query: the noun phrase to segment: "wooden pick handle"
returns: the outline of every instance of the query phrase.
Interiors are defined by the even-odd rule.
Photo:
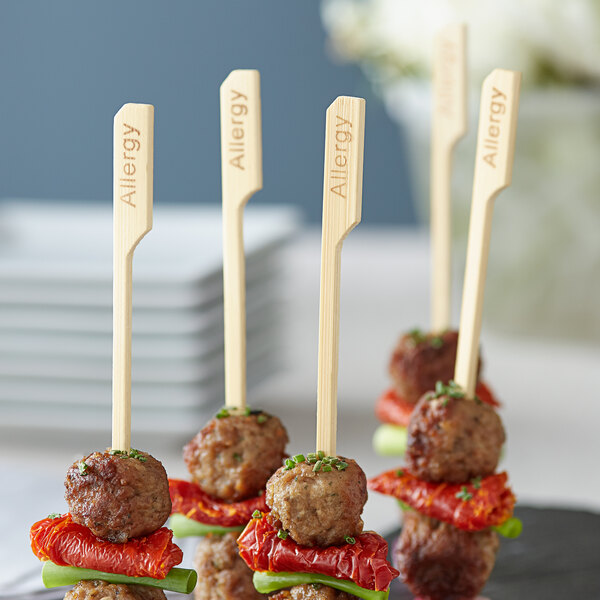
[[[433,332],[440,333],[449,328],[451,323],[451,178],[453,149],[459,139],[464,136],[467,130],[466,42],[466,33],[467,29],[465,24],[451,24],[437,34],[434,44],[433,81],[433,108],[431,142],[430,216],[432,267],[431,272],[431,326]]]
[[[224,310],[225,366],[225,405],[233,409],[243,409],[246,405],[246,318],[245,295],[245,265],[243,231],[243,209],[252,195],[262,188],[262,156],[260,74],[255,70],[236,70],[231,72],[220,87],[222,183],[223,224],[223,276]]]
[[[139,242],[152,227],[154,107],[146,104],[125,104],[114,117],[114,142],[113,201],[114,220],[113,255],[113,402],[112,449],[129,451],[131,444],[131,349],[132,293],[132,262],[134,250]]]
[[[328,455],[336,455],[338,357],[339,353],[340,264],[342,243],[346,236],[361,221],[364,141],[365,99],[339,96],[327,110],[326,120],[323,204],[320,297],[317,412],[317,451],[321,450]]]
[[[485,79],[482,90],[471,212],[457,354],[455,369],[455,380],[465,391],[468,398],[473,398],[475,390],[485,284],[494,200],[500,191],[511,185],[521,79],[521,73],[507,70],[496,69]]]

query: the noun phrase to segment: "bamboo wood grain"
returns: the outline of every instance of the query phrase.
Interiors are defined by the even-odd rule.
[[[339,352],[339,323],[341,250],[343,241],[348,233],[361,221],[364,138],[365,102],[363,98],[339,97],[329,106],[326,115],[322,233],[320,296],[316,449],[331,455],[336,455],[338,362]]]
[[[153,181],[153,147],[154,107],[146,104],[125,104],[114,117],[113,220],[113,384],[112,449],[128,451],[131,446],[131,373],[132,265],[133,253],[138,243],[152,227]]]
[[[457,354],[455,370],[455,380],[465,391],[468,398],[473,398],[475,390],[485,282],[489,249],[494,201],[497,195],[511,183],[514,155],[521,77],[520,72],[496,69],[485,79],[482,90],[470,222]]]
[[[433,82],[433,104],[431,144],[430,199],[430,223],[432,264],[431,275],[431,328],[434,333],[440,333],[448,329],[451,323],[451,191],[452,153],[457,142],[467,131],[466,41],[466,24],[450,24],[437,34],[434,43]]]
[[[232,409],[243,409],[246,405],[246,342],[245,265],[243,230],[243,213],[245,205],[253,194],[263,188],[262,161],[260,75],[257,70],[233,70],[220,87],[223,230],[223,283],[224,305],[225,369],[225,405]]]

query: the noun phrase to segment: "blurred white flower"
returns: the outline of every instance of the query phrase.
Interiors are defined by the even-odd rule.
[[[328,31],[333,49],[341,57],[359,62],[375,82],[385,84],[406,76],[429,76],[432,42],[435,32],[450,22],[465,22],[469,25],[470,63],[469,68],[473,82],[479,82],[494,68],[499,66],[524,72],[524,84],[531,86],[554,84],[600,84],[600,0],[570,0],[566,3],[547,0],[504,0],[500,2],[488,0],[337,0],[324,0],[322,7],[323,21]]]

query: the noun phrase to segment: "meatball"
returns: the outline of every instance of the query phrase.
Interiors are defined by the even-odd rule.
[[[64,595],[64,600],[167,600],[163,590],[149,586],[137,585],[113,584],[99,580],[85,580],[79,582],[70,590]]]
[[[270,596],[270,600],[351,600],[357,597],[330,587],[318,584],[304,584],[306,585],[295,586],[287,590],[280,591],[274,595]]]
[[[222,536],[209,535],[200,539],[193,561],[193,565],[198,574],[198,582],[194,592],[195,600],[257,600],[267,597],[258,593],[254,587],[252,580],[253,573],[239,555],[236,540],[238,536],[232,532]]]
[[[267,483],[266,501],[271,510],[271,514],[298,544],[306,546],[319,546],[323,547],[344,543],[347,536],[358,537],[363,531],[362,511],[367,499],[366,476],[357,463],[353,459],[341,458],[348,466],[341,471],[335,467],[330,471],[313,471],[313,464],[303,462],[290,469],[283,467],[278,470]]]
[[[414,404],[420,399],[423,394],[433,389],[437,381],[447,382],[453,379],[457,351],[458,331],[447,331],[439,335],[421,333],[418,329],[402,336],[392,355],[389,365],[389,373],[393,381],[396,392],[407,401]]]
[[[414,511],[408,511],[405,517],[405,522],[401,535],[394,553],[394,557],[403,580],[413,593],[423,600],[461,600],[474,598],[484,586],[493,568],[499,543],[497,534],[490,529],[477,532],[465,532],[452,526],[424,516]]]
[[[184,448],[184,458],[194,481],[207,493],[224,501],[235,502],[257,496],[264,487],[271,474],[280,466],[285,455],[285,447],[288,441],[287,432],[278,418],[261,412],[248,415],[228,416],[211,420]]]
[[[167,475],[161,463],[147,453],[132,450],[128,453],[108,450],[104,452],[95,452],[75,463],[68,470],[65,481],[65,497],[74,521],[87,527],[97,536],[119,544],[131,538],[147,535],[164,525],[171,512],[171,503]]]
[[[466,482],[477,476],[486,477],[495,471],[500,457],[501,447],[505,440],[505,432],[499,416],[489,405],[459,397],[424,395],[413,411],[408,428],[408,438],[406,456],[408,470],[418,478],[426,481],[456,483]]]

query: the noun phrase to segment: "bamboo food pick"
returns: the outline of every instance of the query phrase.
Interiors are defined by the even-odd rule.
[[[317,432],[316,449],[333,457],[336,453],[338,356],[339,352],[340,265],[342,242],[350,232],[361,220],[365,107],[365,99],[341,96],[337,98],[327,110],[326,118],[322,235],[319,331],[317,414]]]
[[[224,306],[225,370],[225,404],[231,410],[243,410],[246,405],[246,320],[245,291],[245,263],[243,233],[243,210],[250,197],[263,187],[262,160],[260,74],[255,70],[233,70],[221,85],[220,94],[221,128],[222,198],[223,232],[223,284]]]
[[[116,450],[129,451],[131,444],[131,373],[132,265],[133,253],[138,243],[152,227],[154,106],[145,104],[125,104],[114,117],[113,228],[113,403],[112,448]]]
[[[467,398],[473,398],[475,390],[485,283],[494,201],[499,192],[511,185],[521,79],[521,72],[496,69],[485,79],[482,89],[468,244],[455,373],[455,381],[465,390]]]
[[[433,107],[431,141],[430,208],[432,269],[431,294],[431,328],[434,333],[441,333],[450,327],[451,314],[451,179],[453,150],[458,140],[465,135],[467,128],[466,49],[466,24],[453,24],[446,27],[436,35],[434,43],[433,80]]]

